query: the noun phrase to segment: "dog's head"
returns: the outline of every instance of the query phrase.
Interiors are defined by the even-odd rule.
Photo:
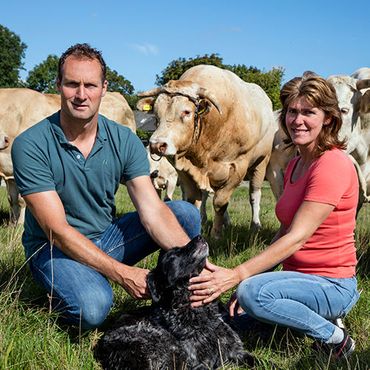
[[[156,268],[149,273],[147,279],[150,292],[154,303],[158,303],[161,299],[169,300],[174,296],[176,291],[182,291],[183,296],[189,281],[190,278],[197,275],[201,272],[205,265],[208,254],[208,243],[200,236],[196,236],[185,247],[175,247],[164,253],[160,254]]]

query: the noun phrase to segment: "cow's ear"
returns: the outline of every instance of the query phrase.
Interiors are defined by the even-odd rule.
[[[160,290],[157,283],[156,284],[155,275],[154,277],[155,273],[154,270],[147,275],[147,280],[148,288],[150,292],[152,299],[154,303],[158,303],[161,297]]]
[[[137,109],[146,113],[151,113],[153,110],[153,106],[155,101],[155,97],[145,97],[147,98],[140,99],[137,103],[136,105]]]
[[[198,110],[197,112],[199,116],[203,115],[208,113],[210,109],[210,102],[205,99],[201,99],[199,102],[198,106]]]

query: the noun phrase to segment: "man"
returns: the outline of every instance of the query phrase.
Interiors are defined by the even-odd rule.
[[[35,279],[45,287],[52,298],[53,307],[60,312],[64,321],[88,329],[99,326],[109,313],[113,300],[112,289],[107,279],[117,282],[133,297],[139,299],[148,298],[146,279],[148,270],[132,266],[159,247],[165,249],[183,245],[200,232],[200,218],[197,210],[190,204],[180,201],[164,204],[158,197],[149,177],[149,166],[145,149],[139,139],[129,129],[98,115],[99,105],[107,89],[106,66],[100,52],[86,44],[75,44],[60,57],[57,82],[61,97],[61,110],[22,133],[14,142],[12,149],[15,179],[27,205],[24,234],[22,240],[32,273]],[[114,196],[122,179],[126,182],[128,192],[137,211],[126,214],[119,219],[114,219],[115,210]]]

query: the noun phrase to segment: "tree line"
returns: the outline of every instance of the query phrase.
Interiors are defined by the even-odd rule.
[[[46,59],[29,71],[28,76],[24,82],[20,77],[20,71],[24,69],[24,61],[27,45],[20,38],[20,37],[3,25],[0,25],[0,87],[25,87],[33,89],[43,93],[57,93],[56,84],[58,61],[59,58],[55,55],[49,55]],[[201,64],[213,65],[233,72],[246,82],[252,82],[261,86],[272,101],[274,109],[280,109],[279,93],[284,72],[283,68],[273,68],[269,71],[265,72],[253,66],[248,67],[243,64],[228,65],[223,63],[222,57],[216,53],[187,58],[181,57],[170,62],[164,70],[158,75],[156,75],[156,85],[160,86],[172,79],[178,79],[188,68]],[[107,67],[108,90],[121,93],[126,99],[131,107],[134,109],[138,98],[132,83],[116,71]]]

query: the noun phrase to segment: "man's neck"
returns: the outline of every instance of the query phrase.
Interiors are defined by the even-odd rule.
[[[60,117],[60,121],[61,127],[68,141],[79,149],[86,159],[89,154],[95,142],[97,134],[98,128],[98,114],[89,120],[80,120],[67,116],[61,111]]]

